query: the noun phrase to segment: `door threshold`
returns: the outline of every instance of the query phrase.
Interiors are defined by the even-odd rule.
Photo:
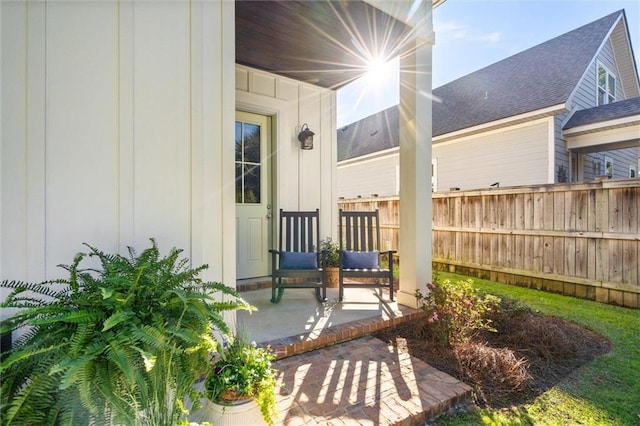
[[[269,275],[264,277],[257,277],[245,279],[241,279],[236,281],[236,287],[237,291],[242,292],[262,289],[271,287],[271,278]]]

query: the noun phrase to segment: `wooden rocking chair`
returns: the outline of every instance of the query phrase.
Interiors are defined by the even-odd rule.
[[[316,299],[321,302],[326,301],[326,287],[325,270],[322,266],[322,258],[319,246],[319,210],[311,211],[284,211],[280,209],[280,223],[279,246],[278,250],[269,250],[272,255],[272,295],[271,302],[278,303],[281,299],[285,290],[289,288],[311,288],[315,290]]]
[[[366,288],[374,287],[379,288],[381,298],[383,288],[388,288],[390,300],[394,301],[393,284],[393,255],[396,251],[390,250],[383,252],[388,258],[388,268],[380,268],[380,231],[378,210],[372,211],[345,211],[341,209],[339,213],[340,225],[339,229],[340,251],[339,286],[339,301],[343,300],[345,288],[353,287]],[[355,282],[345,282],[345,278],[358,278],[375,279],[375,283]]]

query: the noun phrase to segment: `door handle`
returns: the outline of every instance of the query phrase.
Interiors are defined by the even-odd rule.
[[[267,213],[266,216],[267,219],[271,219],[272,217],[271,213]]]

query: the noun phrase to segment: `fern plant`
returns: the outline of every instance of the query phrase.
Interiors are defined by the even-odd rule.
[[[163,258],[152,239],[152,246],[138,255],[131,247],[127,256],[107,254],[87,244],[89,252],[76,255],[71,265],[61,265],[68,273],[68,278],[34,284],[4,280],[0,286],[12,290],[1,308],[18,308],[17,313],[3,322],[1,331],[18,330],[22,333],[0,365],[2,379],[0,414],[3,425],[17,424],[173,425],[184,421],[187,412],[182,402],[187,397],[197,402],[200,396],[194,384],[209,367],[209,354],[216,346],[214,332],[231,335],[222,313],[237,309],[253,309],[235,290],[217,282],[205,282],[199,276],[208,266],[188,267],[188,259],[180,259],[181,250],[173,249]],[[81,268],[80,264],[91,259],[97,260],[98,268]]]

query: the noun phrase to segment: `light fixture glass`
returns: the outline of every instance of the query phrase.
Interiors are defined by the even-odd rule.
[[[301,144],[301,149],[305,150],[309,150],[313,149],[313,137],[315,133],[309,129],[308,125],[306,123],[302,125],[300,133],[298,135],[298,139]]]

